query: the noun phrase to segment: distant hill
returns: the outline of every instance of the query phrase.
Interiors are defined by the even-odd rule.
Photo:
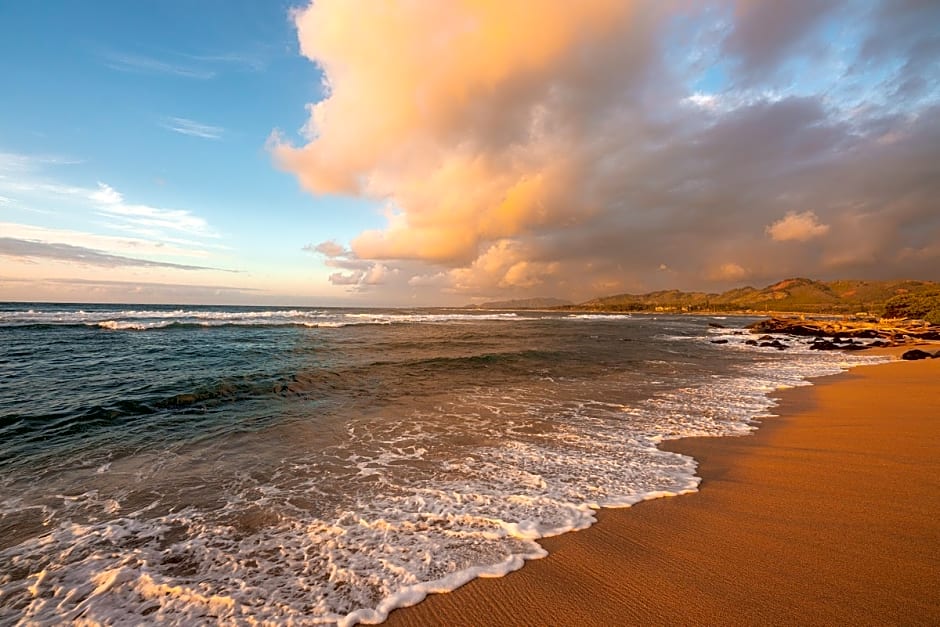
[[[468,308],[493,309],[546,309],[573,305],[572,301],[554,298],[529,298],[527,299],[518,299],[502,301],[495,301],[487,302],[476,305],[469,305]]]
[[[749,287],[738,288],[722,293],[684,292],[676,290],[662,291],[645,294],[623,294],[590,300],[574,307],[580,309],[603,311],[657,311],[796,312],[834,314],[865,312],[881,315],[888,301],[896,296],[925,294],[940,291],[940,283],[928,281],[873,281],[845,280],[824,282],[803,278],[791,278],[760,289]]]

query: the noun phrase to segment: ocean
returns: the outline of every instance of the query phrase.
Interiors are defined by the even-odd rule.
[[[347,624],[380,622],[392,610],[483,575],[502,575],[545,553],[536,539],[589,527],[597,510],[697,490],[696,460],[656,448],[666,438],[744,435],[774,410],[770,392],[882,358],[857,353],[821,352],[785,337],[789,350],[746,346],[742,328],[754,318],[653,315],[584,315],[565,312],[94,305],[0,304],[0,623],[205,624]]]

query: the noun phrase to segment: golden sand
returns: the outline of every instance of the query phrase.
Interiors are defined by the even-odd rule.
[[[551,554],[501,579],[478,579],[452,593],[433,595],[418,605],[391,613],[390,625],[940,625],[940,359],[865,367],[818,381],[819,385],[780,392],[779,417],[768,419],[754,435],[737,438],[700,438],[672,441],[664,447],[696,457],[703,480],[699,493],[645,502],[628,509],[601,511],[593,528],[542,541]]]

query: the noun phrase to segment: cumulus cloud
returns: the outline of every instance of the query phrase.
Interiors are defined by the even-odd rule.
[[[358,257],[380,259],[418,259],[444,263],[470,262],[479,254],[481,245],[556,222],[563,208],[555,201],[570,183],[571,170],[546,100],[568,98],[568,93],[548,94],[552,73],[574,46],[587,45],[593,37],[614,35],[610,25],[624,19],[631,12],[625,3],[609,0],[539,5],[514,0],[507,2],[381,5],[369,2],[315,2],[296,16],[302,51],[326,70],[330,97],[312,106],[308,132],[314,141],[300,148],[278,143],[274,152],[283,166],[297,173],[310,191],[355,193],[389,200],[388,228],[364,233],[351,243]],[[538,28],[531,28],[532,17],[537,14]]]
[[[725,282],[726,281],[739,281],[749,276],[749,272],[737,263],[730,262],[722,264],[712,270],[710,276],[713,280]]]
[[[325,257],[332,258],[348,255],[349,251],[343,246],[334,240],[328,240],[315,245],[313,244],[308,244],[302,248],[308,252],[323,254]]]
[[[924,256],[893,251],[931,250],[928,239],[940,235],[933,199],[940,193],[940,112],[935,69],[921,62],[930,46],[929,3],[859,5],[848,0],[813,0],[803,3],[715,0],[699,3],[604,0],[548,3],[529,0],[482,0],[471,3],[377,3],[366,0],[319,0],[294,14],[301,52],[323,71],[325,98],[310,105],[302,146],[274,135],[271,146],[277,162],[313,193],[367,196],[383,206],[386,226],[319,250],[338,271],[331,280],[367,289],[449,291],[462,295],[547,294],[576,298],[621,290],[712,287],[739,280],[775,280],[789,274],[930,275]],[[890,92],[913,77],[923,84],[916,101],[890,101]],[[906,35],[887,41],[878,35],[878,22],[890,8],[892,31]],[[778,241],[803,241],[799,257],[788,247],[766,247],[765,233]],[[370,284],[365,277],[380,264],[383,282]],[[792,213],[793,206],[815,207],[815,212]],[[869,226],[863,232],[850,226],[861,219]]]
[[[766,228],[767,233],[774,241],[807,241],[824,235],[829,232],[829,225],[820,224],[815,213],[811,211],[799,212],[790,211],[782,218]]]
[[[333,285],[350,287],[354,291],[361,291],[373,286],[383,285],[389,281],[389,279],[399,274],[399,270],[395,268],[390,268],[382,263],[374,263],[372,264],[362,264],[362,269],[353,269],[347,272],[337,272],[330,274],[329,279]]]

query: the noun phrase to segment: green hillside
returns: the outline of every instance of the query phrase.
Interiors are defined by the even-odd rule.
[[[826,282],[794,277],[760,289],[749,287],[738,288],[719,294],[673,290],[639,294],[622,294],[590,300],[575,307],[579,309],[628,312],[655,311],[797,312],[827,314],[850,314],[858,312],[867,312],[878,315],[883,313],[889,300],[899,298],[899,302],[913,299],[915,305],[912,311],[920,311],[923,299],[915,298],[919,295],[940,293],[940,283],[908,280],[880,281],[843,280]]]

